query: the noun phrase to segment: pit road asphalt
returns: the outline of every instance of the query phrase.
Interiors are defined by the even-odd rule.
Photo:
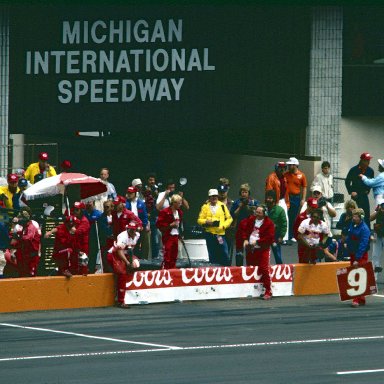
[[[24,384],[61,383],[104,383],[287,383],[384,383],[384,339],[383,316],[384,303],[383,284],[379,283],[379,295],[368,297],[366,307],[350,308],[350,302],[340,302],[338,295],[295,297],[279,297],[267,302],[257,299],[244,299],[139,305],[126,309],[112,307],[104,308],[46,311],[0,314],[0,383]],[[294,252],[294,245],[286,254]]]

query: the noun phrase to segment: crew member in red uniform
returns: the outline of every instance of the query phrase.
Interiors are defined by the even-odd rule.
[[[79,223],[79,220],[74,216],[66,216],[64,223],[56,227],[56,232],[53,255],[52,256],[58,265],[58,270],[59,274],[69,278],[73,275],[87,274],[87,266],[79,264],[79,255],[76,251],[75,237],[76,227]]]
[[[275,239],[275,227],[273,221],[266,216],[266,208],[263,206],[259,206],[254,210],[254,214],[243,220],[239,225],[240,235],[243,240],[243,247],[246,248],[246,257],[247,265],[254,266],[258,266],[258,271],[261,275],[261,279],[265,289],[265,293],[260,296],[263,300],[270,300],[272,297],[270,270],[270,248]]]
[[[183,199],[180,195],[176,194],[170,198],[170,206],[160,211],[157,220],[156,225],[162,233],[162,238],[164,253],[164,257],[162,265],[162,269],[169,269],[176,268],[176,262],[178,254],[178,240],[180,236],[180,224],[182,220],[183,214],[182,210],[180,209]]]
[[[127,278],[133,274],[133,270],[140,267],[139,259],[132,253],[140,237],[140,233],[138,231],[138,226],[136,222],[132,221],[127,226],[126,230],[119,234],[113,247],[108,251],[107,258],[108,261],[112,267],[113,271],[117,276],[117,306],[124,308],[129,308],[129,305],[125,304],[124,302]]]
[[[311,214],[314,210],[318,208],[317,199],[311,197],[307,199],[307,209],[296,217],[293,228],[294,239],[298,240],[298,236],[299,234],[298,229],[301,223],[305,220],[309,218],[310,218]],[[307,257],[305,256],[305,252],[306,248],[303,244],[302,242],[299,242],[297,247],[298,251],[298,255],[299,263],[307,263],[308,261]]]
[[[14,226],[12,230],[12,239],[10,243],[12,248],[16,249],[15,253],[19,277],[33,277],[37,275],[37,270],[40,258],[41,236],[41,231],[38,223],[31,219],[31,211],[29,207],[23,207],[17,217],[13,219]]]
[[[72,209],[74,215],[78,220],[75,226],[76,230],[74,236],[75,253],[79,254],[79,261],[82,266],[87,268],[83,268],[81,269],[86,272],[82,274],[88,274],[88,270],[87,261],[89,256],[89,244],[90,224],[88,220],[85,216],[83,212],[85,208],[85,204],[82,202],[75,202]],[[91,257],[96,257],[96,255],[91,255]],[[92,274],[94,271],[91,271]]]
[[[126,227],[129,223],[133,221],[137,224],[137,231],[141,231],[143,227],[142,222],[133,212],[129,210],[125,207],[126,199],[121,196],[117,196],[113,202],[115,206],[115,210],[112,214],[112,219],[113,233],[116,239],[121,232],[125,231]]]

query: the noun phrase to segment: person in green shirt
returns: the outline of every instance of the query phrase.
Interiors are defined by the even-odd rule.
[[[275,264],[283,264],[281,250],[281,245],[283,241],[284,236],[287,230],[287,221],[284,209],[276,204],[276,192],[273,190],[268,190],[265,195],[265,202],[267,206],[268,212],[268,217],[272,220],[275,225],[275,241],[272,245],[272,250],[275,260]]]

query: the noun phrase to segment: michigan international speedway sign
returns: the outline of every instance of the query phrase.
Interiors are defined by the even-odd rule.
[[[288,153],[293,142],[287,138],[300,127],[306,127],[307,116],[310,21],[309,7],[264,7],[235,2],[221,5],[155,3],[141,5],[136,2],[130,5],[129,1],[123,5],[67,5],[53,6],[29,5],[10,7],[10,132],[37,135],[59,135],[65,139],[77,131],[95,131],[106,130],[123,135],[132,132],[140,132],[144,135],[166,135],[183,132],[185,143],[193,133],[200,141],[218,134],[232,146],[234,136],[248,143],[256,136],[252,148],[266,149],[261,139],[278,130],[273,149]]]

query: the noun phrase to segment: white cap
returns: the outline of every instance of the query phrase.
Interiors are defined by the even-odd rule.
[[[311,191],[313,192],[315,191],[322,192],[322,189],[320,185],[316,184],[314,184],[313,186],[312,184]]]
[[[299,165],[299,163],[298,159],[294,157],[290,157],[286,163],[288,165]]]
[[[384,160],[382,159],[378,159],[378,163],[384,168]]]
[[[208,191],[208,195],[209,197],[214,196],[218,196],[219,194],[218,195],[218,190],[216,189],[211,189]]]
[[[142,183],[141,179],[136,179],[132,180],[132,186],[135,187],[138,185],[142,185]]]

